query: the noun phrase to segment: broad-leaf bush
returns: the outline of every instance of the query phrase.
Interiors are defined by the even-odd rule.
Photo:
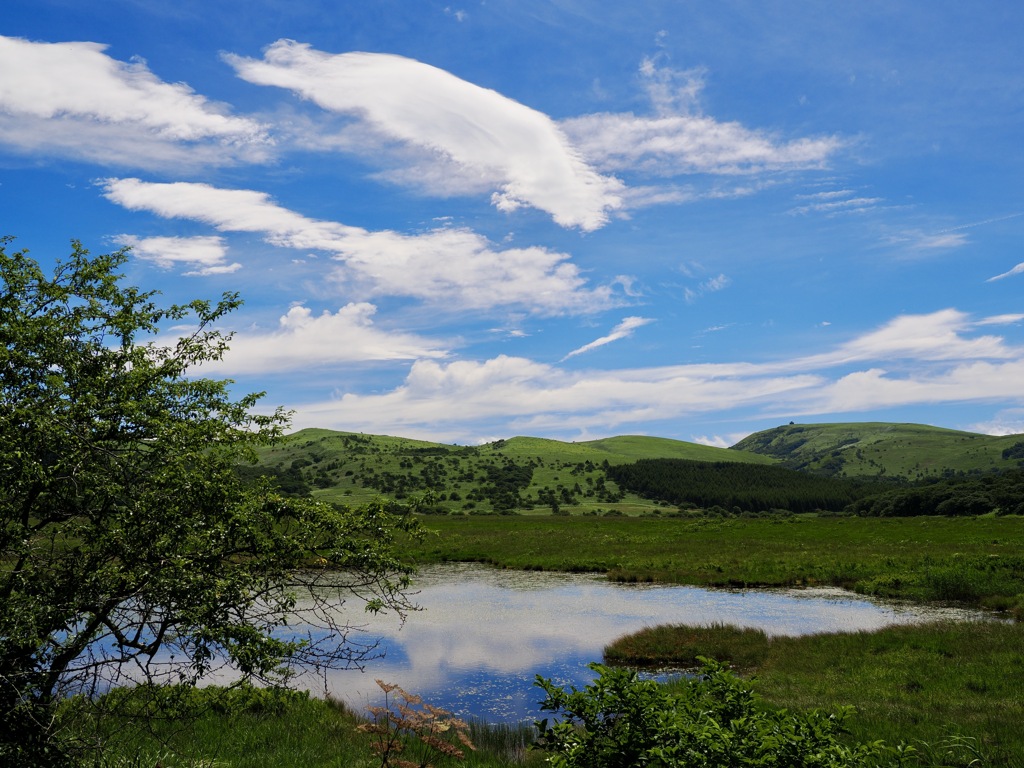
[[[633,670],[592,664],[599,677],[584,689],[564,689],[538,676],[537,683],[547,695],[540,708],[556,714],[559,719],[538,721],[539,747],[550,753],[548,763],[555,768],[737,768],[741,766],[786,766],[790,768],[859,768],[863,766],[898,766],[906,764],[913,753],[910,748],[891,748],[880,742],[851,745],[841,739],[848,708],[829,713],[818,710],[797,713],[765,707],[745,683],[715,661],[705,660],[697,675],[678,691],[671,692],[654,681],[639,678]]]

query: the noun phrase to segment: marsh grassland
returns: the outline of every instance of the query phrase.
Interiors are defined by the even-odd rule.
[[[415,556],[428,560],[477,560],[501,567],[606,572],[612,579],[730,587],[834,585],[873,595],[990,608],[998,621],[892,627],[878,632],[767,638],[763,632],[732,627],[655,627],[615,643],[605,651],[611,662],[661,666],[695,666],[698,655],[726,661],[753,678],[755,688],[771,705],[793,709],[853,706],[857,711],[848,722],[852,739],[917,743],[924,764],[1024,766],[1024,624],[1019,623],[1024,593],[1024,521],[1015,516],[963,518],[873,518],[790,516],[782,519],[522,518],[433,518],[429,525],[439,533],[422,544]]]
[[[865,594],[925,601],[948,601],[1019,612],[1024,586],[1024,520],[1015,516],[964,518],[884,518],[822,517],[811,515],[761,519],[669,519],[614,517],[431,517],[428,527],[437,533],[410,547],[407,554],[421,562],[476,561],[507,568],[606,573],[610,579],[625,581],[645,581],[726,587],[837,585]]]
[[[424,523],[435,532],[422,542],[404,543],[404,556],[417,562],[476,561],[506,568],[604,572],[621,581],[657,581],[722,587],[836,585],[872,594],[990,608],[993,621],[893,627],[875,632],[770,638],[760,631],[730,627],[654,627],[611,644],[604,652],[609,663],[692,668],[701,655],[728,663],[748,681],[764,706],[797,711],[854,707],[845,722],[850,745],[882,741],[916,747],[906,765],[1024,767],[1024,625],[1012,620],[1024,590],[1020,517],[874,519],[807,515],[770,519],[663,519],[644,517],[429,516]],[[104,765],[170,766],[381,766],[366,735],[356,730],[361,716],[333,703],[299,696],[274,707],[246,704],[207,711],[187,726],[159,722],[144,733],[120,737],[119,760]],[[545,755],[524,749],[532,736],[526,728],[506,727],[474,732],[480,751],[467,753],[467,766],[543,765]]]

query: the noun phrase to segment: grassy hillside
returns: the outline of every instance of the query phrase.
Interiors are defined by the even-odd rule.
[[[646,458],[676,458],[716,462],[776,463],[771,457],[655,437],[627,436],[584,442],[566,442],[530,437],[516,437],[479,446],[457,446],[396,437],[307,429],[287,436],[280,444],[261,450],[260,466],[297,490],[307,487],[318,497],[337,502],[359,503],[381,494],[401,499],[413,493],[433,492],[437,499],[437,511],[474,513],[510,511],[547,513],[572,511],[619,512],[633,514],[656,510],[662,505],[622,491],[605,473],[606,467]]]
[[[962,472],[966,473],[1000,471],[1018,466],[1024,456],[1024,435],[991,436],[915,424],[867,423],[812,424],[791,424],[756,433],[737,443],[732,449],[773,458],[788,468],[834,476],[898,476],[916,480]]]
[[[583,442],[565,442],[533,437],[515,437],[478,446],[458,446],[397,437],[308,429],[292,434],[277,445],[263,449],[256,472],[273,475],[287,491],[310,492],[328,501],[361,503],[381,494],[402,500],[412,494],[433,493],[436,513],[607,513],[640,514],[656,512],[669,505],[623,489],[607,469],[647,459],[775,465],[818,475],[849,478],[904,478],[915,481],[1012,469],[1024,463],[1024,435],[996,437],[914,424],[850,423],[787,425],[751,435],[729,450],[657,437],[623,436]]]

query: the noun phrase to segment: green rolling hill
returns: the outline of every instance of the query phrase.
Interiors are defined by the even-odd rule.
[[[777,460],[785,467],[824,475],[846,477],[902,477],[913,481],[964,473],[979,473],[1016,468],[1024,458],[1024,435],[992,436],[915,424],[865,422],[828,424],[789,424],[750,435],[729,449],[745,453],[750,452]]]
[[[478,446],[456,446],[397,437],[308,429],[286,436],[280,443],[260,450],[258,473],[273,475],[285,488],[298,492],[308,490],[324,500],[358,504],[380,494],[401,499],[428,491],[435,495],[437,512],[575,512],[620,512],[628,514],[655,511],[662,505],[623,491],[606,475],[605,468],[645,458],[667,458],[714,462],[770,464],[776,460],[766,456],[662,438],[639,436],[624,436],[584,442],[567,442],[531,437],[515,437]]]
[[[327,501],[358,504],[380,495],[401,499],[430,492],[434,500],[431,511],[438,513],[603,514],[660,514],[669,505],[618,485],[613,468],[646,459],[730,464],[736,489],[759,474],[738,469],[744,464],[772,465],[821,476],[858,480],[896,478],[915,482],[962,475],[985,475],[1024,465],[1024,435],[996,437],[914,424],[848,423],[842,424],[791,424],[753,434],[728,449],[662,438],[635,435],[576,442],[521,436],[477,446],[460,446],[397,437],[311,429],[299,431],[260,451],[258,466],[242,471],[274,478],[286,491],[312,494]]]

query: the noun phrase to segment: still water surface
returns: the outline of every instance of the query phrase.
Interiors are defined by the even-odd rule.
[[[395,617],[375,617],[367,625],[364,639],[379,639],[385,657],[371,661],[364,671],[340,671],[309,685],[326,691],[358,709],[379,701],[375,677],[395,684],[463,717],[478,717],[493,722],[513,722],[538,718],[537,702],[543,697],[533,683],[537,673],[562,685],[583,686],[594,678],[586,664],[602,659],[602,648],[614,639],[647,626],[665,623],[709,624],[719,622],[760,628],[773,635],[788,635],[876,629],[886,625],[918,622],[942,617],[979,618],[977,613],[870,600],[839,589],[771,590],[712,590],[683,586],[614,584],[597,574],[563,574],[498,570],[470,564],[453,564],[422,569],[415,580],[416,602],[424,609],[410,615],[403,626]],[[361,614],[352,622],[367,623]]]

